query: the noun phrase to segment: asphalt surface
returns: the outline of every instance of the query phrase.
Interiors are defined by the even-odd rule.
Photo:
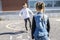
[[[0,21],[0,40],[33,40],[31,39],[31,31],[29,27],[29,25],[28,25],[28,28],[30,30],[26,31],[24,26],[24,20],[19,17],[18,15],[17,16],[12,16],[11,14],[10,16],[7,15],[7,16],[3,15],[3,18],[5,18],[5,19],[3,19]],[[51,29],[50,29],[50,35],[49,36],[51,40],[60,40],[60,17],[55,17],[55,16],[54,17],[49,17],[50,20],[50,26],[51,26]],[[1,16],[2,17],[2,16]],[[13,18],[14,18],[14,19]],[[15,19],[16,18],[16,19]],[[29,24],[29,23],[28,24]]]

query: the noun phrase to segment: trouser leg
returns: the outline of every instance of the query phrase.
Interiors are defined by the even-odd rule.
[[[27,19],[23,19],[25,20],[25,26],[26,30],[28,30],[27,27]]]
[[[31,30],[31,22],[29,18],[28,19],[30,28]]]

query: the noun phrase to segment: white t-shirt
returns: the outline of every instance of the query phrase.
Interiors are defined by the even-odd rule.
[[[21,16],[22,15],[24,19],[31,17],[30,16],[30,12],[33,16],[33,12],[28,8],[24,8],[19,12],[19,16]]]

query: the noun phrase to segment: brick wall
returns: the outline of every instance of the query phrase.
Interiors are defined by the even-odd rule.
[[[22,4],[28,1],[26,0],[2,0],[2,7],[3,11],[7,11],[16,10],[20,10],[22,8]]]

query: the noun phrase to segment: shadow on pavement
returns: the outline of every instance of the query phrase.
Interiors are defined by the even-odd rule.
[[[16,32],[8,32],[0,33],[0,35],[15,35],[23,33],[28,33],[25,31],[20,31]]]

